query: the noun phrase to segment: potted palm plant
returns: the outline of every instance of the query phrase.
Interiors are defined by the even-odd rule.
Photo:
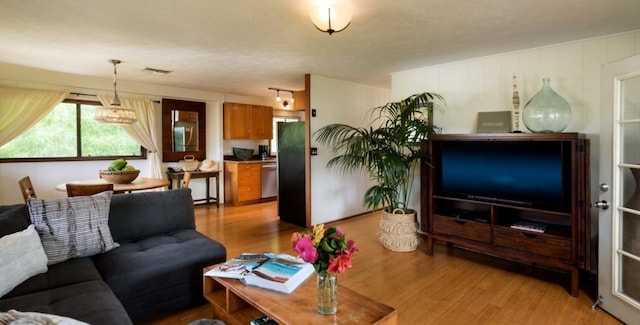
[[[444,98],[438,94],[426,92],[413,95],[401,101],[388,103],[370,110],[371,122],[367,127],[355,127],[344,124],[331,124],[323,127],[314,133],[317,141],[330,147],[336,155],[326,163],[328,168],[337,168],[344,172],[365,171],[375,184],[366,191],[364,197],[364,206],[369,209],[383,208],[383,218],[381,222],[382,232],[379,239],[386,248],[396,251],[414,251],[418,244],[416,212],[406,206],[410,201],[416,171],[420,160],[424,155],[420,148],[420,143],[436,131],[437,127],[432,124],[433,111],[444,107]]]

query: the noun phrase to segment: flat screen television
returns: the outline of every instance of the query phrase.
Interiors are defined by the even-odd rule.
[[[571,186],[572,182],[571,161],[571,141],[493,141],[457,140],[455,141],[433,141],[432,154],[434,168],[434,195],[509,204],[542,209],[565,211],[571,211]]]

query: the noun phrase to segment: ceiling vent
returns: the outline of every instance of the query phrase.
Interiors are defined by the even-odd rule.
[[[147,71],[153,73],[151,74],[165,75],[170,73],[173,71],[158,69],[146,67],[143,71]]]

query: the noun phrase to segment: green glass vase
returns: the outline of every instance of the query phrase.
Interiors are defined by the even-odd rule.
[[[543,78],[543,87],[528,101],[523,110],[522,115],[523,121],[528,130],[535,133],[558,133],[563,131],[568,125],[571,119],[571,109],[569,103],[561,96],[554,91],[550,86],[550,78]]]

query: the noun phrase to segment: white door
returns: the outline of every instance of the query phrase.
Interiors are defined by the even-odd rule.
[[[600,150],[600,182],[599,201],[595,204],[599,208],[599,223],[598,290],[602,308],[621,320],[629,324],[637,324],[640,319],[640,182],[640,155],[640,55],[602,66],[601,75],[601,119]]]

